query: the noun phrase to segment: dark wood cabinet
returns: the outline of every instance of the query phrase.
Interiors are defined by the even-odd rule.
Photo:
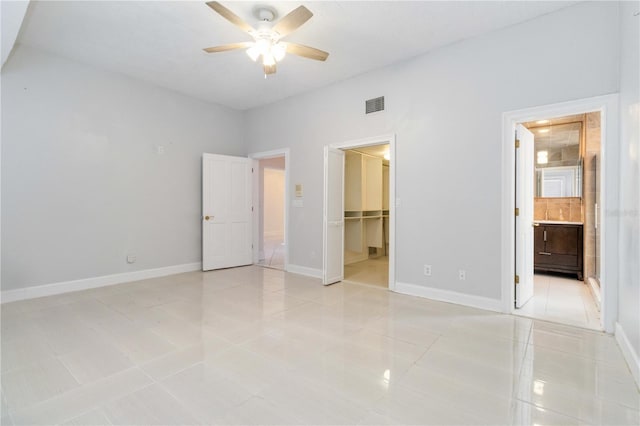
[[[583,280],[583,226],[578,224],[540,224],[534,228],[534,269],[537,271],[549,271],[576,274],[579,280]]]

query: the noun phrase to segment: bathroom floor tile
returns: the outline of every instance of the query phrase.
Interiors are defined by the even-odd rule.
[[[600,313],[596,305],[588,285],[572,277],[567,277],[544,274],[534,274],[534,295],[521,309],[516,309],[515,314],[533,318],[595,330],[601,330],[600,319]]]

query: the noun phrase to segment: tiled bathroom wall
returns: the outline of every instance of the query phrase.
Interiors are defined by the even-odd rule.
[[[600,226],[596,227],[596,203],[600,211],[600,204],[599,200],[600,196],[599,180],[601,163],[601,135],[600,112],[586,113],[584,172],[584,254],[585,276],[599,278],[599,254],[596,249],[600,231]]]
[[[534,200],[534,220],[551,220],[575,222],[583,222],[583,212],[582,199],[580,198],[569,197],[561,198],[548,198],[536,197]]]

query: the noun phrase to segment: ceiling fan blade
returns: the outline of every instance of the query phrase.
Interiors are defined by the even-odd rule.
[[[206,3],[207,5],[223,17],[241,29],[246,32],[252,32],[255,30],[241,18],[225,7],[217,1],[211,1]]]
[[[273,65],[263,65],[263,67],[265,75],[274,74],[276,73],[276,66],[275,64]]]
[[[291,12],[278,21],[273,28],[281,37],[283,37],[297,29],[307,21],[314,15],[305,6],[300,6]]]
[[[202,49],[208,53],[213,53],[227,51],[231,50],[248,48],[252,46],[255,42],[243,42],[239,43],[235,43],[218,46],[206,48]]]
[[[325,61],[329,55],[329,53],[312,47],[307,46],[294,43],[286,43],[286,52],[299,56],[307,58],[321,61]]]

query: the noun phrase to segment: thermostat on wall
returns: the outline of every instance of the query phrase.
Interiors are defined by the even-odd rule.
[[[295,196],[298,197],[302,197],[303,195],[303,185],[301,184],[295,184]]]

